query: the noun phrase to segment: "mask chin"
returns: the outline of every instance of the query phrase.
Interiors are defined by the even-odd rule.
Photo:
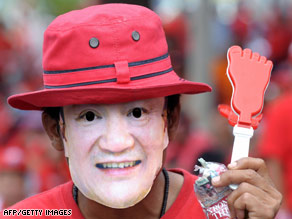
[[[131,207],[137,204],[141,201],[147,196],[151,189],[152,185],[148,189],[141,192],[141,193],[134,196],[136,198],[128,199],[130,200],[125,200],[125,198],[121,197],[116,197],[108,198],[110,196],[106,196],[102,194],[101,195],[103,198],[103,199],[101,199],[93,194],[87,194],[89,193],[85,191],[81,191],[83,190],[82,186],[80,189],[81,193],[87,198],[102,205],[112,208],[117,209],[123,209]],[[79,186],[77,185],[76,185],[77,187]],[[106,198],[103,197],[108,197]]]
[[[123,203],[120,201],[108,202],[110,201],[104,202],[99,202],[101,204],[111,208],[118,209],[123,209],[131,207],[137,204],[141,201],[147,196],[151,189],[151,186],[148,191],[144,194],[139,197],[139,199],[137,199]],[[99,201],[94,200],[92,200],[97,202]]]

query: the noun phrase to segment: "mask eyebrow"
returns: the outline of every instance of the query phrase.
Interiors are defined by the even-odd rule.
[[[126,103],[122,104],[127,108],[134,107],[147,107],[151,109],[154,109],[158,107],[158,105],[160,105],[156,100],[152,99],[148,99],[146,100],[133,101],[131,102]]]

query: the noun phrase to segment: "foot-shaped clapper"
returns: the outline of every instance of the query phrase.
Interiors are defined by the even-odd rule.
[[[255,52],[253,52],[249,49],[242,50],[239,46],[232,46],[228,51],[227,55],[228,63],[227,74],[233,87],[233,92],[231,102],[231,106],[235,113],[239,115],[238,122],[238,126],[251,127],[252,121],[252,117],[259,115],[262,111],[264,99],[264,94],[267,87],[269,83],[271,71],[273,66],[271,61],[266,59],[266,57],[262,56]]]

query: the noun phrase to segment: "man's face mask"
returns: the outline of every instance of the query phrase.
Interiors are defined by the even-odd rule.
[[[64,138],[65,154],[69,159],[69,166],[73,182],[86,197],[108,207],[115,208],[126,208],[134,205],[143,199],[149,192],[158,173],[162,166],[163,150],[168,146],[168,138],[165,115],[163,116],[165,98],[150,99],[120,104],[102,105],[73,105],[64,107],[65,122],[64,131]]]

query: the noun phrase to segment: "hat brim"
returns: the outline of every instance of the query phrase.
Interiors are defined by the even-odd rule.
[[[209,92],[212,90],[209,85],[202,83],[188,81],[178,77],[174,71],[173,71],[168,74],[157,78],[155,80],[151,79],[146,79],[139,81],[132,81],[128,84],[118,84],[114,82],[112,83],[67,88],[51,89],[45,89],[37,91],[14,95],[8,98],[8,102],[12,107],[23,110],[41,110],[47,107],[59,107],[68,105],[83,104],[110,104],[127,102],[158,97],[162,97],[177,94],[196,94],[205,92]],[[150,82],[146,80],[151,80],[151,84]]]

